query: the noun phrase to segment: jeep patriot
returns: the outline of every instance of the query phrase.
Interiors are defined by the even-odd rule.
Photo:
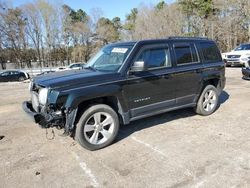
[[[128,124],[132,121],[162,113],[182,108],[193,107],[196,113],[205,116],[212,114],[219,106],[218,102],[219,96],[225,85],[225,69],[219,49],[214,41],[204,38],[180,37],[170,37],[166,39],[148,40],[144,40],[133,42],[125,42],[110,44],[102,48],[85,66],[83,70],[72,70],[61,72],[52,73],[47,75],[34,77],[29,86],[32,100],[23,102],[23,109],[28,114],[43,128],[48,128],[55,127],[64,129],[64,135],[69,135],[75,138],[79,143],[83,147],[90,150],[96,150],[110,145],[116,137],[121,124]]]

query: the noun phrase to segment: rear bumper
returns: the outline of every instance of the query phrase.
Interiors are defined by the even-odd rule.
[[[47,128],[49,127],[49,123],[50,122],[46,121],[45,117],[38,113],[34,110],[30,101],[24,101],[22,105],[23,110],[24,110],[29,117],[33,120],[33,122],[37,123],[43,128]]]
[[[226,78],[224,77],[220,82],[220,87],[221,93],[222,91],[225,87],[226,83]]]

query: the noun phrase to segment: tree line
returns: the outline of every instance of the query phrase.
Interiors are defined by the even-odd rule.
[[[0,1],[0,67],[4,69],[7,62],[15,63],[16,68],[31,67],[33,62],[42,67],[66,65],[73,62],[85,62],[101,47],[106,44],[119,41],[159,38],[165,38],[169,36],[202,36],[210,38],[216,41],[223,52],[230,50],[239,44],[250,41],[250,0],[176,0],[173,4],[168,4],[162,1],[155,5],[141,4],[138,8],[133,8],[123,21],[118,16],[111,19],[103,17],[102,9],[94,8],[89,15],[82,9],[75,10],[66,4],[61,4],[56,1],[42,0],[36,0],[14,8],[9,5],[7,1]]]

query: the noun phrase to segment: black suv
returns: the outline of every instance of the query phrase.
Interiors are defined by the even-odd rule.
[[[26,80],[30,78],[28,73],[22,72],[23,71],[13,70],[9,70],[7,71],[1,72],[0,75],[0,82],[4,82],[17,81],[22,81]]]
[[[219,51],[214,41],[202,38],[192,38],[170,37],[171,38],[156,40],[145,40],[134,42],[126,42],[111,44],[104,47],[88,62],[83,70],[76,70],[54,73],[43,76],[37,77],[30,83],[31,101],[27,101],[23,103],[23,109],[32,116],[35,122],[39,124],[44,128],[55,127],[66,129],[64,134],[73,136],[82,146],[90,150],[94,150],[102,148],[112,143],[116,137],[119,129],[119,124],[128,124],[132,121],[165,112],[182,108],[193,107],[198,114],[203,115],[210,115],[217,109],[219,96],[225,85],[225,68]]]

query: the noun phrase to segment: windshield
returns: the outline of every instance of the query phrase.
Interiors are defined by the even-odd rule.
[[[241,45],[235,49],[235,51],[248,50],[250,50],[250,44],[243,44]]]
[[[101,49],[93,58],[89,60],[85,67],[86,68],[90,68],[101,71],[116,72],[121,66],[127,57],[133,46],[131,45],[125,45],[127,46],[122,45],[112,46],[114,45],[110,46],[107,46]]]

